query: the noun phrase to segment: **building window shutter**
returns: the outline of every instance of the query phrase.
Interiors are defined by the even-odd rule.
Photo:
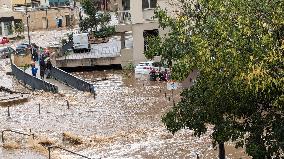
[[[142,9],[149,8],[149,5],[148,0],[142,0]]]
[[[150,0],[151,5],[150,3],[150,8],[156,8],[157,6],[157,0]]]

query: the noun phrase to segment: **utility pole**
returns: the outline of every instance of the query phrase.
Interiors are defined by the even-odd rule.
[[[47,0],[45,0],[46,8],[45,7],[46,20],[46,29],[48,29],[48,22],[47,11],[48,9]]]
[[[29,29],[29,17],[27,7],[27,0],[25,0],[25,6],[27,19],[26,20],[27,24],[28,38],[29,44],[31,44],[30,36]]]

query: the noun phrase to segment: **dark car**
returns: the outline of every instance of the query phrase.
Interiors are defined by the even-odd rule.
[[[5,47],[0,47],[0,55],[1,59],[8,58],[12,57],[11,56],[11,54],[13,54],[17,52],[12,48],[8,46]]]
[[[18,54],[26,54],[28,49],[28,46],[26,45],[18,45],[16,48],[17,55]]]

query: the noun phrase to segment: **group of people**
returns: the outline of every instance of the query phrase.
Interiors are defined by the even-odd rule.
[[[38,68],[36,67],[35,62],[39,61],[40,74],[40,78],[43,79],[46,74],[46,78],[50,78],[51,71],[52,67],[52,63],[51,63],[49,55],[50,55],[48,50],[44,50],[43,52],[42,50],[38,53],[40,54],[33,55],[32,70],[32,74],[35,78],[37,73]],[[35,59],[40,59],[38,60]]]
[[[169,73],[166,68],[165,71],[159,71],[161,70],[156,71],[155,69],[152,69],[149,74],[150,74],[150,81],[158,81],[156,80],[163,81],[168,81],[170,79],[169,74]]]

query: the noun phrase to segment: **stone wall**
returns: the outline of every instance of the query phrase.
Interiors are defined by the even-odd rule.
[[[47,14],[46,13],[46,11],[33,11],[28,13],[30,16],[29,21],[30,31],[46,29],[46,24],[48,21],[48,27],[49,29],[53,29],[57,27],[57,22],[56,18],[58,18],[62,19],[62,27],[69,27],[67,26],[66,25],[66,16],[72,15],[72,14],[68,8],[62,8],[58,9],[51,9],[47,10]],[[14,15],[15,19],[22,19],[23,23],[26,25],[27,20],[25,14],[22,12],[14,12]],[[75,19],[73,19],[73,26],[77,24],[77,20]],[[47,22],[46,19],[46,15],[47,15]]]

